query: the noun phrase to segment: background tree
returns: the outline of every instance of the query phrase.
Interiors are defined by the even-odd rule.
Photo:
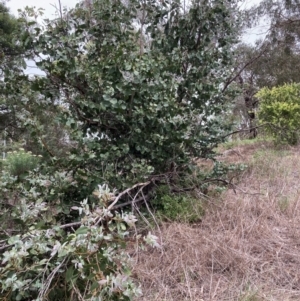
[[[28,86],[21,85],[29,76],[24,74],[28,63],[26,59],[32,50],[26,30],[22,31],[23,25],[28,29],[30,25],[23,20],[24,15],[18,19],[10,14],[8,9],[5,3],[0,3],[0,30],[1,34],[0,41],[0,53],[1,58],[0,65],[1,80],[0,81],[0,126],[3,142],[1,146],[4,156],[9,151],[15,150],[22,146],[28,151],[32,151],[36,154],[42,154],[45,156],[62,156],[67,148],[66,135],[66,129],[56,121],[57,110],[60,110],[59,106],[49,106],[45,109],[46,104],[43,100],[39,93],[30,91]],[[33,25],[38,14],[41,14],[41,9],[36,12],[29,8],[26,11],[31,15],[32,19]]]
[[[13,42],[13,34],[17,27],[17,20],[10,14],[8,9],[4,2],[0,2],[0,78],[3,79],[3,75],[4,71],[7,67],[12,67],[14,64],[15,52],[15,48]],[[11,111],[8,106],[5,100],[0,95],[0,129],[2,133],[6,130],[8,126],[12,121],[12,116]],[[2,84],[0,81],[0,89],[2,88]]]
[[[255,94],[257,91],[256,78],[252,68],[263,54],[265,50],[256,51],[255,47],[245,44],[241,43],[236,47],[235,52],[235,58],[233,75],[228,82],[233,82],[240,92],[239,96],[235,99],[235,105],[233,111],[233,115],[238,116],[238,127],[243,130],[242,134],[247,136],[251,138],[255,138],[257,134],[256,128],[256,117],[255,113],[258,103],[257,99],[255,98]],[[243,131],[249,128],[249,133]]]
[[[299,43],[300,33],[299,29],[300,15],[300,3],[296,0],[267,0],[261,2],[259,5],[249,10],[249,17],[254,18],[254,24],[257,24],[263,17],[269,28],[264,40],[257,41],[256,45],[252,47],[253,57],[259,56],[252,63],[248,65],[248,69],[253,72],[255,79],[255,83],[259,89],[265,86],[270,87],[292,82],[299,82],[300,78],[298,72],[296,71],[300,61],[299,52]]]
[[[5,3],[6,2],[1,1],[0,4],[0,69],[3,73],[4,66],[10,65],[14,58],[19,54],[19,50],[16,43],[14,41],[14,34],[19,26],[17,19],[10,13],[8,8]]]
[[[269,26],[265,39],[256,41],[255,45],[250,45],[240,44],[236,49],[235,60],[235,67],[233,75],[228,82],[235,82],[242,92],[241,96],[237,102],[236,111],[240,112],[244,124],[249,128],[255,126],[255,114],[258,104],[258,99],[254,96],[257,91],[263,87],[267,87],[271,88],[278,85],[282,85],[286,83],[299,82],[299,74],[297,71],[300,63],[299,48],[299,33],[300,7],[297,0],[288,1],[280,0],[268,0],[259,2],[260,4],[244,12],[245,27],[256,25],[262,21]]]
[[[270,89],[266,87],[260,90],[256,96],[260,99],[259,117],[260,121],[268,123],[267,132],[272,135],[277,143],[287,143],[291,145],[295,145],[299,142],[300,110],[300,84],[286,84],[282,86],[274,87]]]

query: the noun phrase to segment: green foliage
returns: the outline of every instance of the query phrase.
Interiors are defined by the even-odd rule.
[[[26,67],[24,59],[24,50],[20,42],[19,37],[21,30],[21,25],[16,17],[12,14],[10,12],[5,0],[0,2],[0,74],[1,78],[0,83],[0,125],[1,127],[2,103],[1,95],[3,83],[3,75],[10,72],[19,73],[22,69]]]
[[[17,218],[13,219],[11,218],[13,208],[21,202],[28,200],[34,203],[38,203],[42,201],[46,202],[54,211],[56,215],[55,218],[50,216],[50,220],[45,219],[45,221],[62,224],[78,220],[78,215],[71,211],[71,207],[80,203],[70,199],[72,196],[72,191],[78,191],[78,184],[73,178],[71,172],[67,172],[63,170],[47,168],[43,162],[38,169],[30,172],[20,180],[15,176],[5,170],[0,173],[0,201],[2,216],[1,214],[2,225],[0,233],[1,238],[8,239],[11,233],[28,230],[28,225]]]
[[[300,82],[299,72],[297,71],[300,67],[299,46],[300,31],[298,26],[295,21],[299,19],[300,13],[300,9],[298,0],[291,0],[287,1],[281,0],[261,0],[259,4],[250,8],[244,18],[254,26],[268,18],[268,30],[266,30],[266,36],[256,42],[255,45],[249,46],[248,49],[252,54],[244,63],[252,61],[246,68],[249,79],[258,89],[266,86],[270,88],[275,86],[282,85],[293,82]]]
[[[229,141],[227,141],[219,146],[219,149],[222,150],[229,150],[238,147],[242,146],[255,145],[259,142],[257,141],[265,141],[262,139],[255,139],[257,140],[249,139],[244,139],[236,138],[238,139],[233,139]]]
[[[205,206],[207,198],[214,197],[218,195],[228,188],[235,184],[247,167],[245,164],[226,164],[218,161],[214,161],[212,168],[206,169],[200,165],[193,168],[191,174],[186,173],[184,178],[173,179],[172,185],[161,185],[155,192],[154,197],[151,203],[155,209],[156,215],[160,216],[163,220],[183,222],[191,223],[200,221],[205,212]],[[184,188],[189,187],[188,190]],[[203,197],[198,197],[202,195]]]
[[[71,209],[79,213],[80,221],[76,224],[58,226],[49,220],[49,215],[55,219],[55,211],[44,201],[32,202],[28,199],[16,205],[12,215],[15,218],[19,218],[27,227],[23,233],[9,237],[5,252],[1,255],[2,265],[0,273],[0,287],[2,296],[6,296],[5,300],[56,300],[130,300],[141,293],[139,288],[135,286],[130,277],[129,262],[128,256],[124,251],[125,243],[129,228],[134,226],[136,219],[132,214],[112,214],[109,208],[109,202],[114,198],[114,194],[105,185],[97,187],[98,202],[93,206],[88,205],[87,199]],[[147,243],[157,246],[156,237],[150,234],[144,239]],[[76,231],[69,231],[72,227],[76,227]]]
[[[31,152],[27,152],[22,148],[21,147],[18,151],[8,152],[7,155],[6,159],[4,159],[3,165],[3,169],[8,172],[13,176],[15,176],[21,178],[25,176],[28,172],[34,169],[38,166],[40,159],[41,156],[37,156],[32,154]]]
[[[9,153],[0,181],[2,220],[7,219],[0,227],[1,240],[5,241],[4,252],[1,256],[0,290],[7,300],[130,300],[141,293],[130,278],[128,256],[124,250],[128,235],[128,229],[134,225],[134,216],[111,210],[111,202],[117,198],[115,191],[111,192],[104,185],[94,192],[97,183],[105,183],[124,192],[119,194],[121,202],[131,200],[131,194],[142,192],[139,187],[129,193],[125,189],[139,182],[160,184],[165,175],[179,175],[183,178],[197,157],[210,157],[214,146],[220,141],[229,127],[220,116],[227,107],[226,97],[221,89],[230,71],[232,45],[235,41],[235,4],[229,0],[191,1],[189,9],[183,10],[180,1],[124,1],[95,0],[90,5],[84,1],[55,20],[46,20],[42,27],[36,21],[40,12],[27,8],[20,16],[20,31],[16,38],[27,59],[35,61],[38,67],[46,74],[42,77],[31,77],[18,70],[5,68],[5,77],[1,85],[1,100],[5,107],[4,138],[20,141],[24,139],[29,150],[43,155],[43,161],[37,163],[28,152]],[[184,220],[195,221],[203,212],[202,205],[191,197],[164,195],[160,200],[163,213],[170,212],[169,217],[177,219],[182,211]],[[144,240],[157,247],[155,236],[149,235]]]
[[[13,43],[13,35],[14,31],[18,28],[18,24],[17,20],[14,16],[9,13],[9,10],[7,6],[1,0],[0,5],[0,71],[1,69],[1,62],[2,64],[5,56],[10,54],[15,50],[15,46]]]
[[[248,167],[244,164],[226,164],[222,162],[216,161],[215,163],[212,171],[209,178],[213,178],[222,179],[226,180],[226,178],[239,173],[245,170]]]
[[[292,83],[294,84],[286,84],[282,86],[271,88],[263,88],[256,95],[260,100],[259,118],[261,123],[268,123],[269,125],[267,129],[268,133],[275,138],[277,143],[287,143],[293,145],[297,144],[299,140],[300,114],[300,84]]]
[[[43,31],[36,23],[32,25],[31,11],[24,15],[24,47],[35,48],[30,59],[35,59],[36,52],[43,53],[43,57],[38,58],[37,64],[46,74],[45,78],[27,79],[18,79],[18,91],[15,90],[14,78],[10,77],[6,86],[8,98],[13,100],[20,99],[21,95],[36,91],[41,106],[45,106],[45,111],[51,110],[57,103],[54,99],[59,99],[64,105],[64,110],[58,111],[55,119],[64,127],[69,128],[69,141],[73,142],[68,158],[55,156],[59,163],[74,171],[74,176],[77,180],[82,179],[82,193],[88,195],[98,181],[108,183],[114,187],[127,187],[152,176],[173,170],[179,166],[183,170],[190,161],[191,157],[205,157],[209,155],[213,146],[223,139],[221,134],[229,127],[223,126],[221,118],[216,118],[225,108],[226,97],[221,92],[221,86],[230,71],[231,55],[231,46],[235,42],[234,19],[234,4],[230,1],[206,1],[200,5],[196,0],[184,14],[179,0],[170,4],[146,3],[133,0],[125,4],[121,1],[110,1],[98,0],[90,7],[86,7],[84,3],[79,4],[68,13],[68,17],[47,22]],[[43,135],[47,137],[45,130],[34,131],[37,136]],[[36,118],[29,117],[31,121],[35,122]]]
[[[187,193],[177,194],[170,192],[167,186],[161,186],[158,190],[154,199],[152,203],[156,211],[156,215],[163,219],[170,221],[184,222],[191,223],[196,222],[200,220],[204,214],[204,201],[198,198],[192,196]]]

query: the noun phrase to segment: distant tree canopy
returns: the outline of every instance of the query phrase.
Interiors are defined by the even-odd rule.
[[[12,61],[16,56],[20,54],[16,41],[14,39],[15,35],[14,34],[19,27],[19,24],[16,18],[10,13],[8,8],[4,2],[0,2],[0,70],[3,70],[3,64],[8,64],[11,68],[12,64]]]
[[[255,46],[243,46],[248,54],[248,62],[257,57],[245,70],[253,75],[253,81],[258,88],[266,86],[270,87],[287,83],[296,82],[300,82],[299,72],[297,72],[300,66],[299,42],[300,38],[300,4],[298,0],[263,0],[259,5],[254,7],[248,11],[248,18],[252,20],[254,25],[262,19],[267,23],[269,27],[266,31],[266,37],[262,40],[258,40]]]
[[[0,2],[0,32],[1,36],[0,41],[0,47],[2,55],[11,52],[12,47],[13,49],[12,42],[12,34],[14,31],[16,27],[16,20],[9,12],[9,10],[3,2]]]
[[[242,117],[244,123],[249,127],[255,126],[255,121],[251,117],[258,106],[258,99],[254,96],[258,90],[264,87],[270,88],[288,83],[296,83],[300,82],[300,76],[298,71],[300,67],[300,52],[299,46],[300,32],[299,28],[300,20],[300,4],[298,0],[264,0],[257,5],[244,12],[244,23],[246,27],[259,24],[266,27],[266,36],[262,39],[256,41],[255,45],[241,43],[235,50],[235,58],[233,78],[242,91],[242,95],[238,100],[235,109]]]
[[[10,13],[6,3],[1,1],[0,4],[0,130],[3,138],[3,132],[7,130],[10,124],[16,126],[13,115],[12,108],[6,101],[4,96],[5,92],[3,90],[3,78],[5,70],[15,70],[19,69],[20,59],[19,61],[20,54],[15,40],[14,39],[14,35],[18,27],[18,22],[16,18],[12,15]]]

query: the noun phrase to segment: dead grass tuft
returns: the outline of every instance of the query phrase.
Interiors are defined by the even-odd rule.
[[[134,275],[141,284],[145,295],[138,300],[181,301],[185,300],[202,301],[255,301],[272,300],[281,301],[300,300],[300,188],[299,184],[300,174],[300,162],[299,149],[291,149],[285,152],[263,148],[258,152],[246,150],[243,153],[249,167],[248,171],[243,177],[236,194],[231,190],[222,194],[220,199],[211,201],[200,224],[191,225],[176,223],[166,223],[161,225],[161,232],[156,234],[162,239],[163,250],[149,249],[145,251],[140,251],[136,258],[134,269]],[[233,160],[233,154],[230,158],[231,164]],[[241,156],[236,155],[237,162]]]

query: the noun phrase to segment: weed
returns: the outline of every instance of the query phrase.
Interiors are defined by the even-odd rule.
[[[239,299],[239,301],[262,301],[263,299],[259,297],[257,292],[255,291],[253,292],[249,291],[251,292],[247,292],[247,293],[242,295]]]
[[[152,203],[155,209],[157,216],[163,220],[174,221],[178,221],[182,222],[191,223],[199,221],[204,214],[204,201],[200,199],[197,199],[190,195],[186,193],[182,194],[174,194],[170,192],[167,186],[163,186],[158,189],[155,198]]]
[[[281,211],[284,212],[287,210],[290,204],[290,202],[287,196],[282,196],[278,201],[278,205]]]
[[[221,147],[226,150],[241,146],[242,145],[253,145],[257,143],[257,139],[246,139],[240,140],[242,139],[236,139],[238,140],[234,140],[228,141],[222,144]]]
[[[264,135],[262,136],[261,134],[261,136],[255,139],[239,139],[227,141],[219,146],[220,149],[226,150],[243,146],[256,146],[257,144],[266,143],[273,141],[272,137]]]

